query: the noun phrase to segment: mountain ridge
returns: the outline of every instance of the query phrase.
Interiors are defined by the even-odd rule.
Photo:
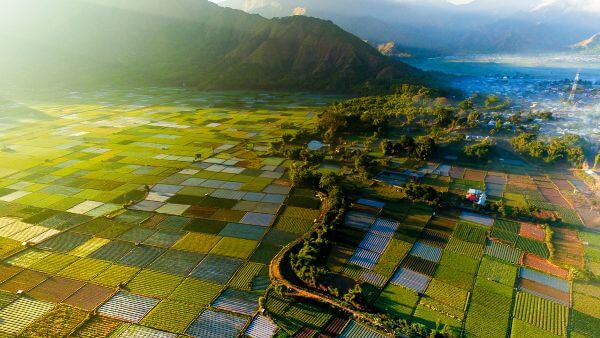
[[[9,48],[0,57],[0,69],[7,79],[26,84],[45,86],[67,81],[71,86],[87,85],[91,78],[96,84],[129,85],[178,85],[198,87],[204,89],[316,90],[346,92],[384,78],[410,79],[423,74],[412,67],[384,56],[373,47],[328,21],[301,16],[270,19],[219,6],[206,0],[174,0],[167,3],[159,0],[130,0],[126,2],[114,0],[64,0],[51,4],[38,0],[9,0],[15,5],[0,13],[0,43]],[[13,20],[17,16],[24,20]]]
[[[344,29],[368,41],[375,46],[392,41],[397,45],[409,49],[413,48],[431,51],[435,53],[454,54],[489,52],[515,53],[524,52],[544,52],[566,50],[566,46],[597,32],[597,23],[600,19],[600,11],[589,11],[577,10],[577,4],[582,3],[582,8],[590,8],[590,0],[576,0],[575,4],[565,4],[558,1],[526,0],[508,0],[500,2],[491,0],[478,0],[462,5],[455,5],[444,0],[420,1],[352,0],[345,1],[294,0],[226,0],[220,5],[243,9],[269,17],[291,15],[293,7],[300,6],[304,7],[309,15],[332,21]]]

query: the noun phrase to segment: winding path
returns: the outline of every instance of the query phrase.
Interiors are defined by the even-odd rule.
[[[281,250],[278,253],[272,260],[269,266],[269,275],[272,283],[282,285],[286,287],[288,296],[310,299],[325,303],[351,314],[355,318],[367,321],[377,327],[380,326],[373,319],[367,316],[362,312],[354,309],[342,304],[338,301],[323,293],[313,289],[309,289],[295,284],[286,278],[282,270],[282,266],[287,263],[288,253],[294,248],[302,242],[306,236],[305,235],[290,243]],[[327,199],[320,196],[322,203],[321,212],[312,229],[305,234],[310,234],[320,222],[328,209],[328,204]]]

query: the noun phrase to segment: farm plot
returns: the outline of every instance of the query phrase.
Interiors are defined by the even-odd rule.
[[[87,316],[86,312],[79,309],[64,305],[58,305],[37,320],[21,333],[20,337],[30,337],[34,338],[43,337],[55,337],[66,336],[80,324],[83,323]]]
[[[477,259],[481,258],[483,254],[484,245],[465,241],[452,237],[448,243],[445,250]]]
[[[375,221],[375,217],[372,215],[356,211],[348,211],[345,216],[345,225],[354,228],[364,230],[368,230]]]
[[[552,301],[565,306],[570,306],[570,296],[569,294],[540,283],[526,279],[520,279],[518,285],[518,289],[529,293],[547,300]]]
[[[186,334],[198,338],[219,338],[236,337],[241,331],[248,321],[246,318],[222,312],[219,312],[211,310],[205,310],[191,325],[186,331]]]
[[[519,274],[520,278],[526,279],[545,285],[564,292],[568,293],[570,289],[568,282],[564,280],[548,275],[526,268],[521,266]]]
[[[442,232],[425,228],[422,233],[420,241],[428,245],[441,248],[443,249],[447,243],[449,239],[449,234]]]
[[[515,246],[518,240],[519,236],[515,233],[499,229],[495,227],[491,229],[490,238],[496,239],[497,241],[501,241],[510,245]]]
[[[111,318],[94,315],[89,319],[84,322],[73,334],[73,337],[82,338],[93,338],[100,337],[104,338],[107,337],[123,323],[119,321]]]
[[[432,262],[439,262],[441,258],[442,254],[442,249],[422,243],[423,242],[416,242],[413,246],[409,254]]]
[[[148,266],[148,268],[154,270],[170,274],[185,276],[206,256],[199,253],[175,250],[168,250]]]
[[[259,294],[228,288],[212,303],[212,306],[218,309],[248,315],[252,315],[258,306],[258,298]]]
[[[346,325],[346,326],[339,336],[341,338],[383,338],[387,337],[386,335],[370,328],[353,320]]]
[[[182,281],[183,277],[150,270],[142,270],[126,285],[127,289],[135,293],[151,297],[164,298],[170,294]]]
[[[229,237],[223,237],[212,249],[210,252],[211,254],[216,255],[227,256],[241,259],[245,259],[249,257],[257,246],[258,242],[256,241],[244,239]]]
[[[381,311],[383,311],[408,320],[411,316],[419,300],[419,295],[414,291],[392,284],[388,284],[383,290],[377,299],[374,306]]]
[[[486,246],[485,253],[487,255],[501,260],[513,264],[518,264],[521,254],[520,249],[514,247],[509,245],[503,244],[493,240],[489,240]]]
[[[400,286],[403,286],[416,292],[421,293],[426,289],[431,279],[431,277],[415,272],[405,268],[399,268],[391,280],[392,284]]]
[[[100,286],[93,284],[86,284],[75,292],[68,298],[63,303],[88,311],[92,311],[94,310],[103,303],[115,293],[114,289],[109,288]]]
[[[531,239],[543,242],[545,239],[545,230],[539,225],[534,224],[530,223],[521,222],[520,227],[519,235]]]
[[[526,251],[545,258],[549,258],[549,251],[545,243],[525,237],[519,236],[517,240],[516,247],[524,251]]]
[[[274,336],[278,328],[276,324],[271,321],[268,317],[261,315],[256,315],[252,320],[252,321],[248,326],[244,334],[252,338],[268,338]]]
[[[379,260],[373,269],[373,273],[374,272],[387,277],[391,277],[395,270],[398,265],[411,249],[411,244],[397,239],[393,238],[390,243],[384,251]]]
[[[210,282],[221,284],[225,284],[244,263],[240,260],[221,256],[209,255],[192,271],[191,276]]]
[[[567,270],[560,267],[554,264],[543,258],[530,253],[526,253],[523,257],[523,265],[536,270],[564,279],[568,278],[569,273]]]
[[[86,283],[79,281],[55,276],[47,279],[29,291],[27,294],[37,299],[57,303],[65,300],[83,286]]]
[[[432,299],[452,308],[449,312],[459,314],[461,316],[457,316],[462,320],[462,315],[467,299],[468,293],[464,290],[456,287],[434,278],[431,281],[425,293],[426,296]]]
[[[168,299],[199,305],[208,305],[222,290],[223,286],[193,278],[187,278],[169,295]]]
[[[131,322],[139,322],[159,301],[155,299],[120,291],[98,309],[98,313],[105,316]]]
[[[518,292],[516,298],[514,313],[514,317],[551,333],[562,336],[566,335],[567,331],[566,332],[568,321],[568,308],[559,304],[535,296],[524,292]]]
[[[2,320],[0,323],[0,332],[16,335],[26,328],[30,324],[50,311],[54,306],[53,304],[23,297],[16,300],[0,310],[0,317]]]
[[[203,308],[201,306],[170,300],[165,300],[161,302],[148,313],[141,322],[143,324],[151,327],[170,332],[183,333],[191,322],[195,319]]]
[[[516,276],[517,267],[502,263],[493,259],[485,258],[481,263],[477,276],[476,282],[471,295],[469,307],[465,321],[465,326],[466,334],[481,337],[496,337],[506,335],[509,326],[513,297],[513,292],[514,280]]]
[[[487,234],[487,230],[479,226],[463,222],[458,222],[452,234],[455,238],[468,242],[480,244],[484,244],[486,239]]]

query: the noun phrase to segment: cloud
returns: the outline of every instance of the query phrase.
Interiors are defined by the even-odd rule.
[[[551,7],[555,7],[567,10],[583,12],[600,14],[600,0],[543,0],[533,8],[534,11],[539,10]]]

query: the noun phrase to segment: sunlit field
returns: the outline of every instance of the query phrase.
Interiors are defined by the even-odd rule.
[[[286,201],[299,194],[311,200],[314,193],[300,191],[290,194],[290,183],[286,176],[284,159],[263,156],[270,140],[280,137],[286,129],[314,123],[314,111],[305,107],[318,105],[321,99],[301,96],[248,94],[199,94],[180,90],[154,89],[145,91],[73,93],[47,101],[5,103],[0,109],[5,113],[0,138],[0,252],[4,262],[0,266],[1,314],[0,332],[34,337],[67,335],[97,337],[120,331],[120,337],[136,335],[170,337],[185,333],[198,337],[216,337],[239,334],[252,320],[257,308],[257,300],[269,283],[266,265],[282,246],[306,231],[307,221],[290,217],[285,227],[273,226]],[[29,114],[9,114],[16,109]]]

